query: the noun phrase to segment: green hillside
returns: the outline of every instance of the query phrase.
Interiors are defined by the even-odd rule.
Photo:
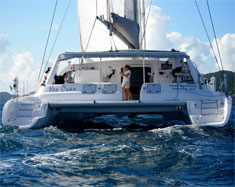
[[[5,103],[10,99],[12,98],[12,95],[8,94],[10,93],[4,92],[0,92],[0,108],[2,108]]]
[[[235,104],[235,72],[229,71],[224,71],[228,78],[229,92],[233,99],[233,103]],[[211,79],[209,78],[214,76],[216,79],[216,87],[218,91],[219,89],[219,88],[221,80],[221,74],[219,70],[218,72],[210,73],[204,75],[205,78],[209,79]]]

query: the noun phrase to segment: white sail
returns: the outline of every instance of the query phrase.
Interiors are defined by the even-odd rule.
[[[114,51],[117,47],[118,50],[124,49],[128,49],[128,46],[123,42],[123,38],[127,41],[129,40],[134,43],[136,48],[137,44],[136,39],[138,37],[137,33],[138,29],[132,27],[129,31],[134,33],[124,33],[122,40],[114,34],[110,35],[111,30],[107,29],[107,25],[105,25],[97,19],[97,15],[101,19],[105,21],[106,23],[111,22],[113,23],[112,15],[117,15],[124,19],[127,18],[128,20],[127,24],[122,22],[122,24],[115,22],[114,27],[115,31],[119,32],[119,31],[123,32],[123,26],[130,25],[134,25],[134,27],[139,24],[140,18],[137,16],[139,15],[138,8],[138,0],[77,0],[78,8],[79,25],[80,31],[81,51],[102,51],[109,50],[113,49]],[[120,30],[116,29],[121,25]],[[129,36],[133,37],[130,39],[129,38]]]

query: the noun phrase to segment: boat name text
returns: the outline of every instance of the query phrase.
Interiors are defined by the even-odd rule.
[[[60,87],[49,86],[49,92],[69,92],[76,91],[78,90],[74,87],[68,87],[64,85],[63,85]]]
[[[177,84],[179,85],[175,84],[170,84],[171,89],[174,90],[196,90],[197,86],[195,85],[185,85]]]

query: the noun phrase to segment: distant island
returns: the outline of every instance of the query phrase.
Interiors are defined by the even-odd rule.
[[[233,104],[235,104],[235,72],[229,71],[225,71],[223,72],[227,75],[229,88],[227,89],[229,89],[229,93],[231,96],[233,100]],[[209,79],[214,76],[216,79],[216,88],[219,92],[219,90],[221,79],[221,72],[219,71],[217,72],[204,74],[206,75],[203,76],[209,80]]]
[[[12,98],[12,95],[7,92],[0,92],[0,108],[2,108],[7,101]]]

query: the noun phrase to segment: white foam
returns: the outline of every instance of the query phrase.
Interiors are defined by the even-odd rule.
[[[61,166],[61,164],[66,162],[66,163],[71,165],[72,164],[74,159],[78,159],[82,155],[87,153],[87,151],[79,148],[80,149],[74,149],[60,152],[47,154],[38,154],[32,157],[30,157],[26,160],[24,162],[25,165],[29,165],[32,167],[45,166]],[[29,162],[30,161],[32,162]],[[76,163],[77,165],[77,162]]]

